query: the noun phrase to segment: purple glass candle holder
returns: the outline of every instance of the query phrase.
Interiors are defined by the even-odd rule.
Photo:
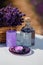
[[[6,32],[6,43],[7,47],[12,47],[16,46],[16,31],[14,30],[10,30]]]

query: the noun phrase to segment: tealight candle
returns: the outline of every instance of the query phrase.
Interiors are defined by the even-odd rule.
[[[6,32],[6,43],[8,47],[12,47],[16,46],[16,31],[12,30],[10,30]]]

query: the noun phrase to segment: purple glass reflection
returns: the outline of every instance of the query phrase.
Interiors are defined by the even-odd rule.
[[[6,32],[6,43],[8,47],[12,47],[16,46],[16,31],[12,30],[10,30]]]

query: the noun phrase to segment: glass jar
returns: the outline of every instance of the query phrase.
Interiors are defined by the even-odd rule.
[[[26,24],[25,25],[21,30],[21,31],[17,33],[17,45],[20,45],[29,47],[34,45],[35,43],[35,30],[31,27],[30,22],[30,21],[29,17],[26,17],[25,20]]]

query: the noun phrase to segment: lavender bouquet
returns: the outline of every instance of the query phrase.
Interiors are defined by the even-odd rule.
[[[21,24],[25,21],[24,20],[23,16],[25,16],[25,14],[19,11],[19,9],[15,7],[13,7],[10,5],[7,6],[0,9],[0,27],[7,26],[12,26],[23,25]]]

